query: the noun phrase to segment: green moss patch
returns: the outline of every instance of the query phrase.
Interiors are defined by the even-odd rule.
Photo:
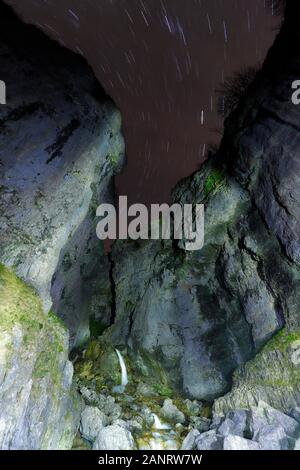
[[[0,264],[0,296],[1,300],[0,305],[0,327],[2,331],[10,332],[15,325],[19,324],[26,328],[27,332],[36,333],[43,329],[45,319],[45,315],[42,314],[42,308],[41,301],[31,288],[29,287],[23,282],[12,272]]]
[[[290,345],[294,342],[298,340],[300,340],[300,331],[288,331],[284,329],[283,329],[270,340],[264,348],[264,351],[269,351],[277,349],[281,351],[281,352],[285,352]]]
[[[155,384],[153,388],[158,394],[159,395],[166,398],[172,398],[173,394],[173,390],[167,386],[163,384]]]
[[[51,312],[47,315],[43,310],[41,300],[35,291],[16,276],[13,272],[0,264],[0,330],[10,333],[15,326],[19,326],[23,334],[23,340],[26,348],[34,347],[38,352],[33,374],[36,379],[43,378],[50,373],[53,383],[58,385],[61,380],[61,371],[59,365],[59,355],[66,352],[66,330],[61,321],[56,315]]]
[[[261,387],[270,387],[276,389],[297,389],[300,385],[300,369],[294,365],[291,359],[291,347],[294,342],[300,340],[300,331],[289,331],[285,329],[274,336],[257,355],[254,359],[250,361],[240,370],[238,369],[234,374],[234,381],[237,384],[248,384],[251,389],[256,386]]]
[[[204,194],[206,198],[213,190],[214,190],[221,185],[224,180],[225,176],[224,171],[221,169],[216,168],[211,171],[209,175],[206,179],[204,183]]]

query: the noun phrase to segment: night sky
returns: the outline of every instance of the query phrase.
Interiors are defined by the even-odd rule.
[[[131,203],[136,202],[152,203],[168,201],[171,190],[179,179],[194,172],[205,158],[209,144],[220,140],[223,122],[216,112],[216,90],[226,77],[246,66],[255,65],[263,61],[278,29],[279,19],[273,15],[265,0],[7,0],[7,4],[14,5],[26,20],[37,24],[48,34],[86,57],[102,85],[122,112],[128,164],[116,181],[119,194],[128,195]]]

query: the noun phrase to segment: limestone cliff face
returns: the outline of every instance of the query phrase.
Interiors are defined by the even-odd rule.
[[[11,14],[5,10],[1,16],[0,47],[0,61],[1,77],[7,84],[7,105],[0,107],[1,140],[0,145],[0,261],[6,265],[14,268],[17,274],[36,289],[42,298],[46,312],[53,305],[54,310],[64,319],[70,330],[72,344],[79,344],[87,337],[89,328],[88,314],[97,315],[104,324],[110,321],[109,287],[109,266],[103,255],[103,247],[96,237],[95,224],[95,210],[100,202],[111,201],[113,197],[112,177],[121,166],[124,158],[124,144],[122,135],[120,114],[101,90],[88,66],[74,54],[59,47],[32,27],[23,25]],[[90,281],[95,269],[99,278]]]
[[[28,287],[9,270],[0,264],[0,404],[0,449],[4,450],[21,449],[67,449],[71,448],[74,436],[77,430],[80,413],[80,404],[79,399],[72,388],[73,368],[72,363],[68,361],[68,334],[63,324],[59,322],[55,315],[45,314],[40,300],[32,288]]]
[[[235,395],[229,395],[224,408],[253,404],[262,398],[280,407],[294,406],[298,399],[299,380],[298,365],[291,363],[289,349],[284,349],[284,355],[275,340],[272,355],[258,353],[267,341],[285,326],[285,342],[295,348],[300,327],[299,264],[299,245],[300,199],[299,190],[300,108],[291,103],[291,83],[300,77],[299,16],[295,2],[288,3],[286,22],[260,73],[237,109],[227,121],[225,134],[220,150],[196,174],[179,184],[174,193],[174,200],[184,203],[204,203],[206,208],[206,236],[204,248],[200,252],[184,253],[171,244],[158,242],[127,244],[126,249],[120,244],[114,248],[114,274],[117,300],[116,321],[110,333],[115,344],[126,344],[136,353],[149,353],[163,364],[173,385],[193,397],[210,400],[223,394],[231,387],[232,372],[252,357],[258,354],[255,366],[236,376]],[[266,385],[257,372],[275,358],[278,362],[276,370],[270,365],[270,376]],[[279,381],[278,376],[288,363],[291,370],[286,372],[296,379],[286,389],[287,380]],[[242,400],[244,387],[238,393],[236,389],[243,381],[244,376],[250,384],[247,399]]]

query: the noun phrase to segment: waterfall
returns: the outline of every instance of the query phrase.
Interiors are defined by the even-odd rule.
[[[166,430],[170,429],[170,426],[167,424],[163,424],[160,420],[158,416],[154,413],[152,413],[152,415],[154,419],[154,425],[157,430]]]
[[[126,386],[128,383],[128,377],[127,373],[126,366],[124,359],[122,355],[118,349],[115,349],[116,352],[118,357],[121,370],[121,383],[119,386],[115,386],[112,390],[116,393],[123,393],[125,390]]]

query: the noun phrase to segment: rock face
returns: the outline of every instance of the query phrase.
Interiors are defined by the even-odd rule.
[[[78,426],[80,411],[80,402],[72,388],[73,366],[68,360],[68,335],[62,323],[53,315],[46,315],[43,310],[42,305],[38,297],[31,288],[27,286],[10,271],[0,264],[0,404],[0,449],[4,450],[13,449],[33,450],[70,449]]]
[[[85,62],[74,54],[59,47],[32,27],[24,25],[5,10],[1,15],[0,50],[1,77],[7,84],[7,105],[0,107],[1,140],[0,147],[0,261],[7,266],[13,267],[18,275],[36,289],[43,300],[45,312],[53,305],[54,310],[60,314],[70,330],[72,344],[78,345],[89,335],[89,315],[104,325],[110,324],[111,308],[110,276],[108,259],[104,257],[102,244],[96,237],[95,224],[95,210],[100,202],[109,202],[112,198],[112,177],[120,167],[124,156],[124,145],[121,129],[121,120],[119,112],[103,93]]]
[[[233,371],[260,352],[264,345],[285,326],[284,342],[289,343],[291,337],[297,337],[300,328],[299,211],[299,129],[300,107],[291,103],[291,83],[300,77],[299,29],[297,24],[298,8],[291,2],[285,24],[261,71],[236,110],[226,122],[225,135],[220,149],[196,174],[179,184],[174,192],[173,198],[177,203],[205,203],[205,246],[199,252],[185,252],[174,242],[151,242],[120,243],[115,246],[113,255],[116,298],[116,321],[110,332],[114,344],[129,346],[135,355],[149,354],[164,366],[171,384],[191,397],[210,400],[223,394],[230,389]],[[289,406],[298,402],[299,374],[292,374],[299,367],[292,363],[292,355],[284,354],[275,342],[269,357],[258,355],[257,375],[249,379],[253,384],[248,393],[248,402],[257,403],[261,397],[280,407],[289,396]],[[270,377],[260,386],[258,377],[271,362],[271,356],[277,360],[276,364],[270,366]],[[285,370],[286,378],[289,374],[295,378],[287,388],[276,378],[279,370]],[[229,408],[239,405],[232,399]]]
[[[124,150],[120,114],[102,92],[85,62],[46,38],[34,28],[24,25],[5,9],[1,7],[0,30],[0,61],[1,77],[7,85],[7,105],[0,107],[0,264],[0,430],[0,449],[70,449],[79,425],[80,417],[80,400],[72,387],[73,365],[68,361],[69,343],[77,347],[89,334],[91,316],[97,328],[111,323],[111,308],[110,266],[100,241],[96,239],[95,209],[100,202],[109,202],[112,197],[112,178],[123,162]],[[69,333],[55,314],[59,314],[69,329]],[[48,312],[51,306],[55,313]]]
[[[299,342],[300,334],[296,332],[291,333],[283,332],[273,338],[254,359],[242,366],[234,373],[232,390],[224,396],[217,399],[214,403],[214,410],[217,415],[221,415],[227,412],[231,409],[240,408],[249,408],[255,406],[262,400],[271,404],[275,407],[288,413],[299,404],[300,398],[300,369],[297,355],[299,351]]]

